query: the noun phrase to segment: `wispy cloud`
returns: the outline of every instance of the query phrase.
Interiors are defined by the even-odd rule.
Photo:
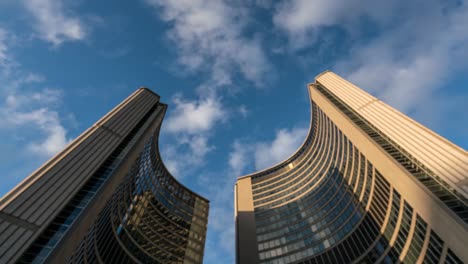
[[[45,108],[42,108],[28,112],[16,111],[9,108],[5,113],[11,117],[11,122],[15,127],[15,129],[20,129],[23,127],[27,127],[36,126],[36,129],[43,133],[45,137],[42,141],[30,143],[27,147],[27,150],[31,152],[42,156],[49,157],[55,154],[59,151],[62,150],[69,141],[66,136],[67,130],[62,126],[57,112]]]
[[[350,7],[357,5],[356,2],[335,0],[316,0],[312,1],[308,0],[295,0],[291,1],[283,1],[276,6],[276,11],[273,17],[273,21],[276,27],[288,34],[289,40],[289,45],[293,48],[301,48],[316,40],[317,36],[316,29],[321,26],[325,26],[334,24],[338,22],[346,16],[350,9]]]
[[[282,129],[277,132],[274,140],[270,143],[260,142],[255,145],[255,168],[258,170],[267,168],[280,162],[284,160],[294,153],[305,139],[308,129],[304,128],[295,128],[291,129]]]
[[[181,178],[204,166],[206,161],[205,156],[215,148],[208,144],[208,137],[205,135],[196,135],[178,134],[175,140],[173,139],[162,151],[162,156],[165,164],[171,173],[176,177]]]
[[[390,30],[366,44],[354,47],[353,55],[349,58],[349,62],[341,61],[336,67],[347,73],[349,79],[364,87],[374,87],[374,92],[380,97],[405,112],[415,111],[426,108],[423,106],[436,95],[446,79],[459,70],[468,66],[468,53],[465,48],[468,44],[468,29],[464,26],[468,21],[468,10],[467,6],[450,9],[444,12],[444,6],[441,4],[434,7],[418,9],[414,8],[415,16],[402,20],[400,26]],[[427,34],[426,28],[430,28],[431,34]]]
[[[297,0],[278,4],[274,18],[276,27],[288,35],[292,47],[314,47],[321,45],[322,37],[331,27],[343,29],[345,33],[340,43],[333,43],[324,52],[333,53],[333,49],[344,44],[349,52],[336,61],[329,62],[340,73],[359,86],[370,89],[376,95],[405,113],[411,114],[426,123],[430,123],[433,118],[432,106],[442,95],[441,89],[446,80],[468,68],[468,53],[465,48],[468,44],[468,8],[466,3],[434,0],[424,2],[390,1],[385,2],[365,0],[356,2],[330,1],[321,0],[313,1]],[[439,109],[444,116],[450,115],[454,107]]]
[[[30,132],[36,132],[34,137],[29,139],[31,142],[26,146],[26,150],[34,154],[46,157],[50,157],[65,147],[70,140],[67,136],[67,131],[61,122],[58,112],[50,109],[53,104],[60,100],[61,96],[59,91],[46,88],[38,92],[31,92],[22,87],[13,92],[7,92],[6,100],[0,103],[0,116],[2,119],[2,124],[0,128],[11,130],[15,133],[22,134],[21,130],[26,129]]]
[[[248,165],[252,163],[251,156],[250,152],[252,152],[252,148],[248,144],[244,144],[239,141],[235,141],[232,146],[233,150],[229,153],[229,159],[228,163],[233,175],[237,176],[241,176],[245,170],[245,169]]]
[[[180,94],[173,97],[173,105],[175,109],[170,113],[165,122],[163,129],[163,133],[170,134],[171,143],[163,148],[163,155],[165,163],[172,173],[180,177],[181,173],[188,174],[199,168],[205,164],[205,156],[215,148],[208,143],[209,138],[214,134],[212,130],[218,124],[227,120],[229,113],[220,102],[220,100],[213,97],[203,97],[193,100],[184,99]]]
[[[6,60],[7,58],[6,51],[7,53],[7,47],[5,42],[6,40],[6,32],[4,29],[0,28],[0,66],[2,66]]]
[[[221,258],[227,258],[226,263],[233,257],[233,252],[235,252],[235,230],[233,200],[234,195],[233,190],[236,179],[253,169],[257,170],[264,169],[277,163],[287,158],[294,153],[306,137],[307,129],[298,127],[291,129],[282,129],[278,130],[274,138],[270,141],[237,140],[232,144],[227,161],[228,165],[226,169],[217,175],[222,175],[222,177],[214,177],[210,175],[208,180],[200,184],[209,192],[209,196],[212,201],[210,211],[210,224],[209,237],[206,250],[206,263],[216,263]]]
[[[228,156],[228,166],[222,171],[216,174],[223,177],[213,177],[213,175],[208,175],[206,180],[201,179],[200,185],[205,187],[209,195],[211,201],[210,208],[208,238],[205,251],[205,263],[217,263],[221,258],[227,263],[234,262],[235,242],[235,229],[233,199],[234,195],[233,191],[235,182],[238,176],[244,173],[247,167],[252,164],[252,150],[251,146],[240,141],[235,141],[232,145],[232,149]]]
[[[27,9],[34,19],[34,26],[40,38],[51,43],[56,46],[60,45],[65,41],[72,41],[83,40],[87,35],[87,27],[84,22],[67,7],[65,2],[61,0],[23,0],[22,2],[25,8]]]
[[[222,96],[227,91],[226,87],[234,88],[236,79],[240,77],[259,87],[263,85],[270,70],[271,66],[262,48],[261,39],[257,36],[248,37],[245,32],[247,26],[242,17],[248,11],[244,8],[231,6],[227,1],[198,0],[194,1],[173,1],[145,0],[146,4],[152,7],[159,18],[170,25],[167,34],[170,42],[176,47],[178,59],[178,65],[190,74],[203,74],[200,83],[196,89],[197,99],[191,100],[185,100],[180,96],[176,97],[173,102],[175,107],[166,120],[165,130],[172,134],[174,144],[163,147],[163,154],[168,165],[173,171],[193,170],[202,166],[205,156],[214,149],[208,140],[215,134],[213,129],[215,125],[222,123],[231,113],[224,104]],[[243,115],[248,114],[245,106],[233,113]],[[195,145],[198,141],[199,147]]]
[[[219,99],[211,97],[200,98],[199,100],[185,100],[178,94],[173,100],[173,104],[175,108],[171,113],[166,122],[168,131],[173,132],[185,132],[192,134],[208,131],[218,122],[225,120],[227,117],[227,113]]]
[[[260,39],[256,37],[247,37],[245,33],[246,25],[243,18],[246,14],[246,9],[240,7],[236,8],[224,1],[200,0],[170,1],[146,0],[147,3],[155,8],[162,19],[173,24],[168,35],[179,51],[179,63],[191,72],[209,72],[210,78],[207,84],[210,89],[214,89],[232,84],[234,74],[239,73],[246,79],[259,86],[265,83],[266,74],[271,70],[271,66],[262,48]]]
[[[358,34],[362,28],[360,23],[362,18],[370,18],[374,22],[380,24],[398,22],[392,20],[394,16],[404,16],[404,14],[396,13],[397,10],[402,11],[398,7],[403,7],[404,1],[395,1],[379,2],[368,0],[351,1],[331,0],[294,0],[290,1],[282,1],[277,4],[273,16],[273,21],[277,29],[287,34],[289,39],[289,43],[292,48],[299,48],[310,47],[321,41],[321,33],[324,33],[331,26],[338,26],[344,28],[349,32]]]
[[[43,83],[45,78],[39,75],[23,71],[19,63],[15,62],[13,56],[8,53],[7,37],[7,33],[4,29],[0,29],[0,45],[2,52],[2,61],[0,61],[0,80],[2,84],[0,91],[1,98],[0,103],[0,132],[9,132],[19,136],[28,136],[29,143],[25,146],[24,150],[36,155],[44,157],[50,157],[64,147],[69,141],[67,135],[67,131],[62,124],[58,113],[54,109],[62,102],[62,93],[59,89],[43,88],[39,88],[45,86]]]

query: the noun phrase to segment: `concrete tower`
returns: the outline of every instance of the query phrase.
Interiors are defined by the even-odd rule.
[[[317,77],[315,82],[308,86],[312,114],[309,134],[301,147],[288,159],[268,169],[239,178],[235,186],[236,241],[237,264],[260,263],[409,263],[468,263],[468,156],[467,152],[333,73],[325,72]]]
[[[180,184],[166,169],[159,155],[158,144],[159,130],[168,105],[159,102],[159,96],[145,88],[140,88],[78,137],[64,149],[28,177],[0,200],[0,263],[202,263],[207,224],[209,202]]]

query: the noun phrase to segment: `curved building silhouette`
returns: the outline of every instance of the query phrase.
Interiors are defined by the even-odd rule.
[[[271,168],[239,178],[235,186],[236,243],[236,263],[272,263],[276,264],[297,263],[468,263],[468,155],[465,151],[330,71],[317,76],[315,83],[308,85],[312,113],[309,133],[302,146],[290,158]]]
[[[63,150],[28,177],[0,200],[0,263],[202,263],[207,224],[209,202],[179,183],[168,171],[161,160],[158,147],[159,130],[168,105],[159,102],[159,96],[145,88],[140,88],[78,137]]]

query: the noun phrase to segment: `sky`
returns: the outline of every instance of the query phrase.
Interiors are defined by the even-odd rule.
[[[468,4],[464,1],[441,0],[387,1],[303,0],[281,1],[257,0],[182,0],[174,1],[152,0],[123,1],[57,0],[0,0],[0,196],[4,194],[65,146],[136,89],[145,86],[158,93],[169,108],[162,127],[160,146],[163,160],[174,176],[187,186],[211,201],[204,263],[234,263],[233,187],[236,177],[269,167],[289,157],[305,139],[310,121],[310,106],[306,85],[324,70],[332,70],[463,148],[468,149]]]

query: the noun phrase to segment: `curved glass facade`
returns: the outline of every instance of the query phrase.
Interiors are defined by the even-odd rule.
[[[363,142],[353,142],[345,132],[330,118],[328,107],[323,103],[316,103],[312,97],[311,104],[312,114],[309,134],[300,149],[289,159],[269,169],[240,178],[236,186],[237,244],[237,262],[282,264],[289,263],[437,263],[463,263],[459,257],[419,213],[419,209],[413,207],[411,198],[406,198],[389,180],[400,172],[392,174],[385,167],[375,165],[371,158],[365,156],[359,146]],[[450,213],[466,232],[466,219],[464,214],[468,212],[464,199],[453,196],[452,202],[458,203],[459,207],[445,205],[444,211]],[[317,82],[312,85],[316,93],[321,93],[323,100],[330,96],[323,85]],[[326,100],[343,112],[339,118],[347,117],[346,122],[355,121],[346,115],[347,109],[336,107],[336,101]],[[254,240],[258,248],[254,249],[243,246],[243,240]],[[245,232],[248,226],[255,231],[255,235],[250,235]],[[251,215],[251,221],[242,218],[242,213]],[[468,240],[464,239],[464,246],[468,246]],[[360,127],[361,123],[354,123],[355,127]],[[433,195],[443,201],[438,194]]]
[[[174,179],[164,166],[159,155],[156,133],[147,143],[127,175],[101,213],[98,221],[92,226],[90,231],[82,242],[74,255],[68,259],[68,263],[202,263],[208,212],[208,202],[189,190]]]
[[[161,159],[158,146],[159,132],[167,106],[159,101],[159,96],[144,87],[136,91],[82,134],[69,145],[0,200],[0,234],[4,239],[0,239],[0,263],[202,263],[208,217],[209,201],[193,192],[177,181],[165,167]]]

